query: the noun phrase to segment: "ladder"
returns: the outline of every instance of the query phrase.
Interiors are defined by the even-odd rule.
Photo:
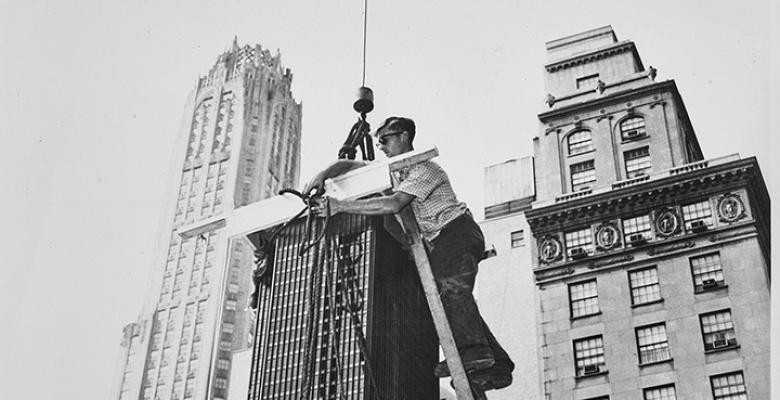
[[[449,323],[447,319],[433,275],[428,257],[420,235],[416,219],[410,206],[407,206],[394,216],[404,230],[406,240],[416,265],[425,296],[429,306],[434,324],[444,353],[451,376],[456,394],[458,400],[486,400],[484,393],[481,389],[470,384],[457,349]]]

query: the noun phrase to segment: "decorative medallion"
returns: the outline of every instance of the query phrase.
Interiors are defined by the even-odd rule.
[[[546,263],[550,263],[562,259],[562,245],[560,241],[557,237],[553,236],[547,236],[543,238],[543,239],[541,244],[539,248],[539,256],[542,262]]]
[[[727,193],[720,197],[718,200],[717,208],[719,219],[722,222],[732,223],[745,217],[745,207],[738,194]]]
[[[606,222],[596,228],[596,241],[597,247],[601,250],[610,250],[620,245],[620,232],[614,223]]]
[[[680,218],[676,211],[670,208],[666,208],[658,212],[654,222],[656,232],[663,237],[668,237],[680,232],[681,223]]]

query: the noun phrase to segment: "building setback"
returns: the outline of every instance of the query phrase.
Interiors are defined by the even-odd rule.
[[[246,239],[231,241],[217,230],[205,230],[192,237],[183,238],[177,233],[192,225],[219,218],[226,212],[270,196],[282,188],[297,185],[299,174],[301,123],[301,104],[294,100],[290,91],[292,72],[282,68],[279,54],[273,55],[258,45],[239,47],[235,39],[232,48],[222,54],[206,76],[200,78],[186,106],[186,126],[178,145],[176,174],[171,186],[171,204],[160,241],[165,248],[160,255],[144,308],[136,321],[125,326],[122,342],[121,372],[114,395],[116,399],[171,400],[227,398],[233,352],[247,349],[253,341],[254,314],[246,305],[253,288],[250,280],[254,257],[252,245]]]
[[[769,371],[770,201],[756,158],[741,158],[735,155],[705,160],[674,80],[655,82],[656,69],[644,67],[633,41],[618,41],[611,27],[603,27],[546,43],[549,59],[545,69],[548,111],[539,114],[541,129],[534,141],[536,200],[526,215],[532,238],[533,272],[539,298],[538,335],[544,399],[769,399]]]
[[[541,400],[540,390],[539,365],[537,358],[538,347],[536,341],[536,318],[537,298],[531,266],[531,252],[528,238],[529,232],[524,212],[529,210],[534,197],[533,157],[526,157],[487,167],[485,171],[485,219],[480,222],[487,248],[495,251],[495,255],[481,262],[475,290],[475,296],[483,317],[496,337],[516,364],[513,374],[513,383],[509,387],[488,393],[490,400]]]

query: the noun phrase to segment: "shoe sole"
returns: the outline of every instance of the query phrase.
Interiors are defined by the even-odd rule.
[[[464,364],[464,368],[467,374],[477,371],[492,368],[495,364],[495,360],[489,359],[491,360],[480,360],[469,362]],[[447,364],[444,364],[445,369],[438,371],[438,367],[434,369],[434,376],[441,378],[449,377],[451,375]]]

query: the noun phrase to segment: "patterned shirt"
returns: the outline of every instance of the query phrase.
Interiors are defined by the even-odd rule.
[[[428,160],[394,172],[394,176],[397,181],[394,186],[394,191],[399,191],[415,196],[411,204],[422,235],[426,240],[431,241],[441,232],[445,225],[463,214],[467,211],[466,204],[459,202],[452,188],[448,177],[444,170],[436,163]]]

